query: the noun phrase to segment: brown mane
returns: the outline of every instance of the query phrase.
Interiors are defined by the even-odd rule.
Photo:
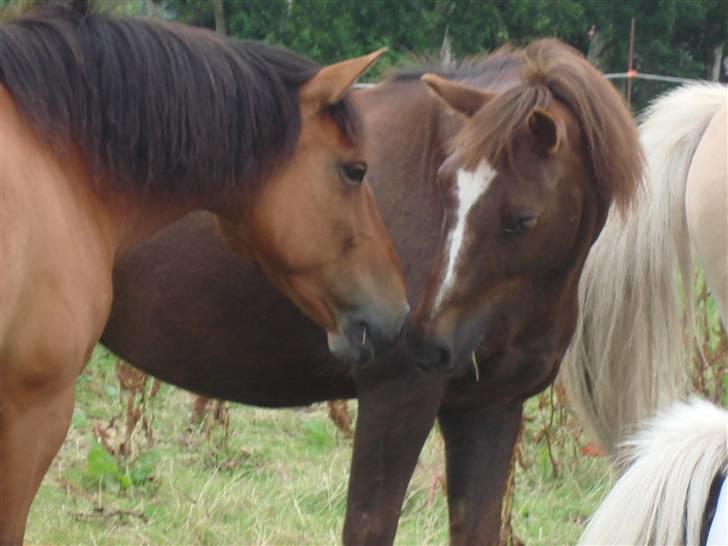
[[[244,185],[252,188],[291,157],[301,130],[298,88],[321,69],[314,61],[285,50],[262,43],[225,38],[214,32],[151,19],[117,17],[55,5],[48,5],[29,12],[0,27],[0,84],[8,90],[22,113],[40,136],[48,140],[61,153],[66,153],[69,142],[73,142],[100,182],[127,189],[192,196]],[[359,124],[347,98],[328,110],[346,137],[354,141]]]
[[[553,39],[541,39],[524,48],[499,50],[493,54],[502,66],[509,57],[520,66],[521,82],[499,94],[477,113],[469,126],[460,136],[456,144],[462,148],[466,158],[472,158],[475,164],[485,155],[492,164],[509,157],[517,131],[522,128],[533,106],[547,107],[555,98],[569,107],[579,122],[584,136],[584,148],[590,156],[593,174],[601,196],[607,202],[614,201],[621,210],[625,210],[629,205],[641,178],[643,157],[636,130],[625,132],[623,128],[634,124],[630,111],[619,93],[578,51]]]

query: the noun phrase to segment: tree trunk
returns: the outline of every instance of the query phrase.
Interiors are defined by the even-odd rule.
[[[223,0],[210,0],[212,5],[214,15],[216,31],[221,34],[227,34],[226,27],[224,8],[223,4]]]
[[[606,71],[607,69],[607,49],[605,41],[596,29],[595,25],[592,26],[588,33],[589,45],[587,56],[588,61],[599,70]]]
[[[713,63],[710,80],[714,81],[718,81],[720,77],[721,70],[721,66],[723,54],[723,44],[720,44],[713,49]]]
[[[455,62],[454,56],[452,52],[452,43],[451,39],[449,35],[449,31],[448,27],[446,27],[444,36],[440,52],[440,59],[442,67],[449,67],[454,66]]]

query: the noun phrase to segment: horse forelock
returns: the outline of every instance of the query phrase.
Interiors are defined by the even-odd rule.
[[[517,169],[517,165],[514,165],[513,148],[518,134],[526,124],[528,118],[534,107],[547,108],[554,97],[544,85],[522,82],[497,95],[475,114],[473,118],[453,142],[453,148],[458,149],[462,155],[465,165],[470,168],[478,164],[484,157],[490,164],[497,165],[504,162]]]
[[[526,78],[542,80],[554,96],[572,111],[579,123],[583,134],[585,149],[590,161],[595,181],[605,203],[614,202],[623,212],[627,209],[635,196],[642,180],[644,159],[635,122],[623,98],[610,82],[576,50],[555,40],[545,39],[532,43],[526,50],[526,57],[529,61],[525,72]]]
[[[63,153],[69,142],[73,142],[98,178],[122,188],[187,195],[194,195],[243,186],[252,188],[292,156],[301,130],[298,88],[321,68],[311,60],[272,46],[226,38],[209,31],[160,21],[80,13],[69,8],[55,6],[35,10],[0,28],[0,83],[10,92],[19,109],[38,133]],[[350,141],[358,134],[356,117],[347,99],[327,111]]]
[[[614,201],[622,210],[628,206],[636,192],[642,176],[643,158],[635,123],[623,99],[616,90],[578,51],[554,39],[542,39],[534,42],[524,49],[507,49],[496,52],[497,68],[509,67],[509,60],[520,65],[519,81],[494,97],[477,113],[453,143],[453,147],[460,149],[467,164],[473,168],[484,156],[490,163],[497,164],[505,160],[511,162],[514,143],[534,107],[547,107],[555,100],[561,101],[574,116],[582,132],[585,158],[590,166],[599,192],[606,205]],[[490,78],[486,85],[498,82]]]

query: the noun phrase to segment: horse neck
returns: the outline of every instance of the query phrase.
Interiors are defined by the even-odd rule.
[[[423,293],[439,238],[443,208],[441,192],[437,185],[437,171],[447,155],[449,142],[463,122],[459,115],[449,112],[418,79],[387,84],[355,94],[357,104],[364,113],[368,139],[371,143],[369,166],[370,178],[384,222],[387,226],[402,264],[409,298],[415,302]]]
[[[58,178],[57,183],[62,186],[60,191],[67,191],[70,196],[69,204],[78,216],[85,216],[89,231],[93,231],[107,254],[113,260],[125,254],[140,242],[152,236],[158,231],[198,207],[194,202],[171,196],[144,195],[138,192],[124,191],[114,188],[112,183],[104,188],[88,172],[83,161],[76,159],[65,165],[67,176]]]
[[[61,169],[63,176],[58,176],[54,183],[58,186],[57,191],[67,193],[69,213],[85,218],[89,236],[96,236],[100,245],[113,260],[123,255],[136,245],[199,206],[196,202],[174,196],[146,194],[132,190],[122,190],[112,182],[99,180],[91,174],[86,164],[77,152],[68,154],[68,160],[62,162]]]
[[[0,139],[3,143],[3,161],[1,176],[9,194],[17,199],[32,203],[37,216],[45,222],[48,230],[62,230],[77,243],[95,248],[105,260],[112,260],[155,232],[195,208],[198,204],[169,196],[165,198],[143,195],[130,190],[122,191],[113,182],[95,177],[79,150],[71,144],[59,150],[37,133],[17,109],[13,100],[4,88],[0,87],[0,109],[2,116]],[[52,224],[60,217],[66,219],[60,224]]]
[[[102,212],[104,231],[110,246],[114,248],[114,256],[122,256],[137,244],[150,237],[163,228],[195,209],[201,208],[201,204],[196,201],[169,196],[142,195],[135,193],[107,192],[97,196],[95,204]]]

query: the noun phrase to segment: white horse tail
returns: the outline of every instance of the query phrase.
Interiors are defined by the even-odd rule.
[[[710,497],[718,492],[713,487],[717,479],[724,478],[728,469],[728,413],[704,400],[694,399],[688,403],[678,402],[669,410],[652,419],[641,432],[626,444],[624,461],[628,466],[592,518],[580,540],[580,545],[699,545],[707,530],[704,526],[704,514]],[[726,525],[724,515],[716,515],[715,524]]]
[[[640,126],[641,141],[647,158],[647,167],[642,192],[633,208],[623,215],[612,210],[603,231],[591,250],[580,280],[579,299],[581,314],[571,346],[564,359],[562,373],[570,404],[593,437],[609,451],[639,423],[661,408],[684,395],[687,383],[684,368],[692,342],[692,332],[693,272],[685,209],[686,180],[694,152],[710,120],[726,103],[726,88],[718,84],[689,84],[660,97],[647,111]]]

